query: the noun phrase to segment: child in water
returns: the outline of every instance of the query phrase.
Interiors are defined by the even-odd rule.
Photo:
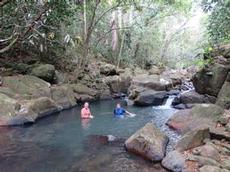
[[[124,116],[126,113],[132,117],[136,115],[134,114],[129,112],[123,108],[121,107],[120,103],[117,103],[116,108],[114,110],[114,116],[117,117],[122,117],[120,118],[124,117]]]

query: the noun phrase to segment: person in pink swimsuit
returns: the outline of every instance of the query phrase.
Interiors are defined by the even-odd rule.
[[[89,108],[89,104],[90,103],[86,102],[85,101],[84,106],[81,110],[81,118],[84,119],[89,119],[94,117],[92,116]]]

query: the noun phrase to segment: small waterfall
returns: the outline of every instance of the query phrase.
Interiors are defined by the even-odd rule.
[[[176,96],[174,95],[172,95],[168,97],[164,105],[156,106],[155,106],[152,108],[159,109],[170,109],[173,101],[174,100]]]
[[[169,96],[167,100],[166,101],[165,105],[163,106],[168,107],[170,108],[175,97],[176,96]]]

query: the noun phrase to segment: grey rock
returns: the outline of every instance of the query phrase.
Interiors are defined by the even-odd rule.
[[[169,152],[163,160],[162,162],[162,166],[171,171],[176,172],[180,172],[184,169],[186,165],[185,163],[185,159],[181,153],[176,150]]]

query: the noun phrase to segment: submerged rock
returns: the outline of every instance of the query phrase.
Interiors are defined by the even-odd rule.
[[[185,158],[181,153],[176,150],[169,152],[163,160],[162,162],[162,166],[171,171],[176,172],[182,172],[185,168],[186,164],[185,163]]]
[[[166,147],[168,140],[167,136],[164,135],[160,130],[155,127],[153,123],[147,123],[144,127],[139,130],[129,138],[126,140],[125,145],[128,151],[132,152],[145,158],[152,161],[159,161],[163,159],[165,155]]]

